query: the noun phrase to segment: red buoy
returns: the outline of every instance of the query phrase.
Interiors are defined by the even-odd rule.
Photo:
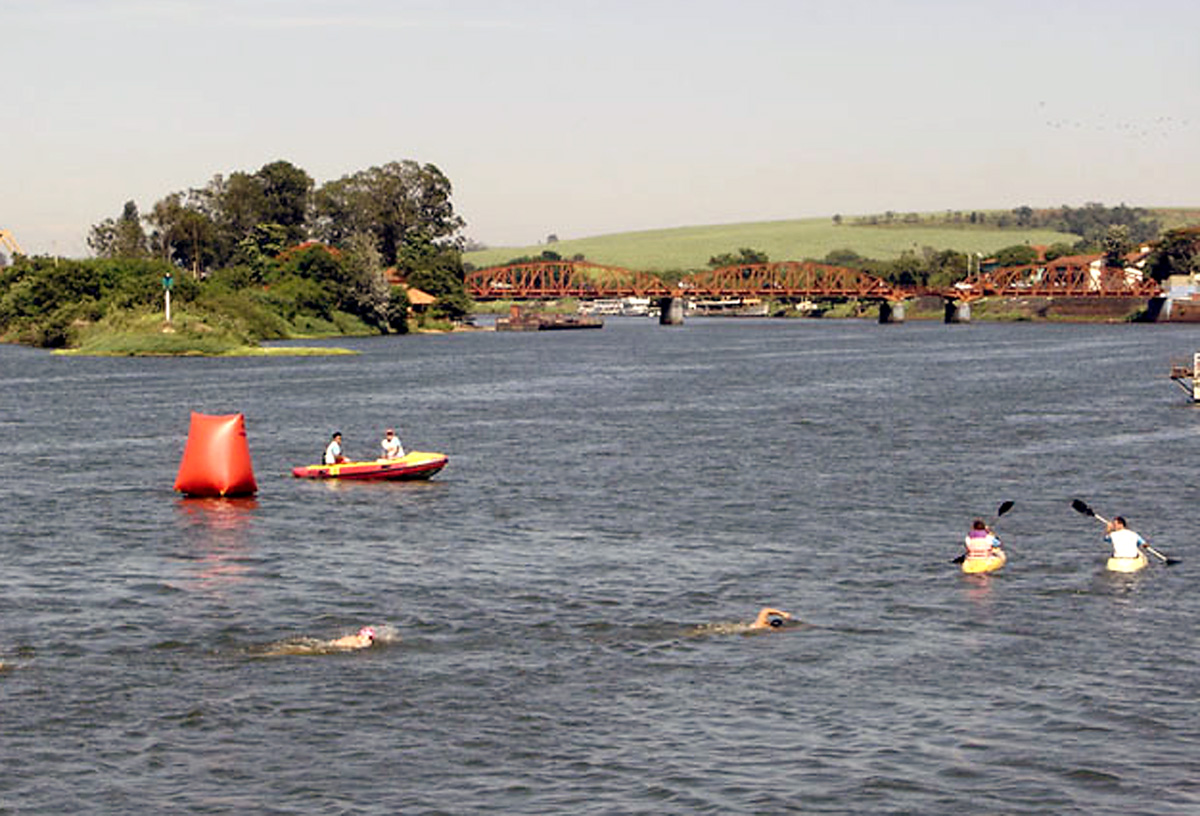
[[[189,433],[174,488],[188,496],[242,496],[254,494],[257,489],[245,429],[244,416],[240,414],[213,416],[192,412]]]

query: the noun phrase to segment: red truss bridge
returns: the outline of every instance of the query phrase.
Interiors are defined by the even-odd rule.
[[[813,298],[854,298],[872,300],[899,300],[912,295],[876,277],[855,269],[808,262],[784,262],[733,266],[691,274],[671,287],[653,274],[581,261],[541,261],[475,270],[465,276],[467,293],[476,300],[517,299],[554,299],[559,298],[600,299],[626,297],[749,297],[787,300]]]
[[[966,303],[988,296],[1019,297],[1153,298],[1162,294],[1159,284],[1130,269],[1102,266],[1102,256],[1073,256],[1053,261],[987,271],[945,288],[897,286],[860,270],[812,262],[792,261],[734,266],[694,273],[671,286],[650,273],[580,261],[541,261],[486,268],[469,272],[465,277],[466,292],[475,300],[545,300],[571,297],[584,300],[630,297],[755,298],[785,301],[854,299],[895,303],[923,295]]]
[[[989,296],[1017,297],[1152,298],[1163,294],[1159,283],[1139,272],[1120,267],[1103,266],[1103,256],[1073,256],[1023,266],[1002,268],[978,274],[956,284],[948,290],[938,293],[947,298],[967,302]]]

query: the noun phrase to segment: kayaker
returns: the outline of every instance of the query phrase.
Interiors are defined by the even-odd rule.
[[[381,443],[384,459],[395,459],[402,458],[405,454],[400,439],[396,434],[394,429],[388,428]]]
[[[1136,532],[1127,528],[1125,518],[1117,516],[1106,524],[1106,533],[1105,540],[1113,545],[1113,558],[1124,559],[1138,559],[1140,555],[1139,548],[1147,547],[1147,542]]]
[[[335,431],[332,435],[331,440],[325,450],[323,463],[327,465],[339,464],[347,461],[343,454],[341,433]]]
[[[975,519],[970,530],[965,538],[966,557],[972,559],[987,558],[993,556],[993,550],[1001,548],[1003,544],[982,519]]]

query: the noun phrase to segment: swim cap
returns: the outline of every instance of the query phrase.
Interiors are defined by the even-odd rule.
[[[373,627],[367,626],[360,629],[358,635],[367,637],[372,640],[372,641],[376,639],[376,633]]]
[[[771,618],[769,625],[776,628],[783,626],[783,620],[779,618]]]

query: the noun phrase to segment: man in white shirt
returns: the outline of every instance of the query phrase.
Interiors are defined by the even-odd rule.
[[[381,444],[384,459],[395,459],[402,458],[405,454],[400,440],[393,429],[389,428],[386,432]]]

